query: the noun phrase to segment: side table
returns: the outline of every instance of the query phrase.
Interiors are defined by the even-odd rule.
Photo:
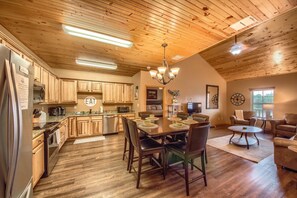
[[[262,128],[264,133],[265,133],[265,131],[267,120],[268,122],[272,120],[273,120],[273,118],[259,117],[257,117],[257,119],[262,121],[261,128]]]

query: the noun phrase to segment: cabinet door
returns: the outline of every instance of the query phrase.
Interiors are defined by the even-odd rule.
[[[90,118],[88,117],[78,117],[77,120],[77,136],[79,137],[88,136],[90,133]]]
[[[66,119],[61,123],[64,125],[65,135],[65,142],[68,138],[68,119]]]
[[[117,103],[123,103],[124,101],[124,84],[114,84],[114,101]]]
[[[100,82],[91,82],[91,91],[95,93],[101,93],[102,91],[102,83]]]
[[[35,186],[43,174],[45,169],[44,168],[44,144],[43,142],[33,150],[32,164],[33,178],[33,187]]]
[[[55,89],[54,87],[55,98],[54,99],[55,103],[59,103],[60,89],[60,82],[58,78],[56,76],[55,79],[55,87],[54,85]]]
[[[50,73],[49,74],[49,86],[48,91],[49,95],[48,96],[48,102],[51,103],[55,102],[55,76]]]
[[[90,85],[91,87],[91,82],[87,81],[78,81],[77,84],[77,91],[80,92],[90,92],[91,90]]]
[[[125,84],[124,87],[124,95],[123,93],[124,97],[124,102],[128,103],[132,103],[133,99],[133,85],[129,85]]]
[[[38,64],[34,63],[34,80],[40,82],[41,82],[41,68]]]
[[[114,92],[115,92],[114,88],[114,84],[112,83],[103,83],[103,91],[102,95],[103,93],[102,99],[103,97],[103,103],[113,103],[115,102],[114,97]]]
[[[69,117],[68,120],[68,137],[77,137],[76,126],[76,117]]]
[[[121,131],[119,132],[123,131],[122,117],[122,115],[119,115],[118,118],[118,131]]]
[[[61,103],[77,103],[77,81],[75,80],[70,80],[62,79],[61,82],[60,86],[61,92]]]
[[[41,70],[41,83],[45,85],[45,95],[44,99],[45,97],[44,102],[47,103],[48,103],[49,99],[49,72],[43,68]]]
[[[97,117],[92,117],[91,120],[91,135],[101,135],[103,131],[102,118],[102,116],[95,116]]]

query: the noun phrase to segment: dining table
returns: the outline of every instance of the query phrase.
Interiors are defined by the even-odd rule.
[[[157,138],[158,137],[162,139],[162,144],[164,144],[166,136],[171,135],[171,136],[181,134],[187,133],[189,130],[189,125],[183,124],[181,125],[183,126],[176,126],[175,128],[174,124],[178,123],[182,123],[182,121],[173,121],[166,117],[161,117],[157,119],[156,119],[153,121],[152,122],[158,126],[152,127],[145,127],[138,124],[138,129],[142,132],[146,134],[148,136],[153,138]]]

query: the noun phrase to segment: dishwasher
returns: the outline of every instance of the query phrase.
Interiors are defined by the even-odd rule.
[[[116,115],[104,115],[103,120],[104,118],[103,123],[104,123],[103,130],[103,134],[105,135],[109,134],[113,134],[118,133],[118,116]]]

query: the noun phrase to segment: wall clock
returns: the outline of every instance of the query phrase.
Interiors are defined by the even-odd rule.
[[[231,103],[236,106],[240,106],[240,105],[244,104],[245,100],[244,94],[243,96],[241,93],[236,93],[232,95],[230,99]]]

